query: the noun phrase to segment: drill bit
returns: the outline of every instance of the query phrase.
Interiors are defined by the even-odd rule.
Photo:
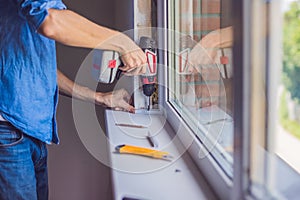
[[[150,108],[150,99],[151,97],[149,95],[148,100],[148,105],[147,109],[149,112]]]

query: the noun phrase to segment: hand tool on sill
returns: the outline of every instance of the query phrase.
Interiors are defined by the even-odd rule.
[[[124,145],[119,145],[115,147],[116,152],[122,154],[128,154],[139,155],[153,158],[160,159],[169,160],[169,161],[173,159],[173,156],[172,156],[167,152],[156,150],[148,148],[136,146],[128,145],[122,144]]]
[[[152,147],[157,148],[158,146],[158,142],[154,136],[152,135],[151,134],[149,129],[148,131],[148,135],[146,137],[151,146]]]
[[[120,126],[134,128],[149,128],[147,127],[142,125],[132,124],[119,123],[115,123],[116,126]]]
[[[208,125],[220,122],[224,121],[222,122],[233,122],[233,119],[227,118],[222,118],[220,119],[214,119],[214,120],[203,123],[201,124],[204,125]]]
[[[150,130],[148,130],[148,134],[147,134],[146,138],[150,144],[151,146],[152,147],[158,148],[156,147],[158,147],[158,143],[154,136],[151,135]],[[132,124],[119,123],[115,123],[116,126],[119,126],[133,128],[149,128],[147,127],[142,125]]]

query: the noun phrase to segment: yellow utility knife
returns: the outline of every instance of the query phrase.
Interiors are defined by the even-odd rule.
[[[140,155],[154,158],[161,159],[171,160],[174,157],[167,152],[160,151],[148,148],[141,147],[135,146],[127,145],[123,144],[125,145],[119,145],[115,147],[116,152],[118,153],[125,154],[129,154]]]

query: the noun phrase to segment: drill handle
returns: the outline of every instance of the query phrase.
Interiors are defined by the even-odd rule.
[[[155,76],[157,72],[157,56],[156,52],[148,50],[147,48],[145,51],[145,52],[147,59],[147,67],[146,72],[144,76]]]
[[[116,77],[114,77],[118,80],[119,80],[123,72],[123,71],[118,68],[117,72],[116,73]],[[121,64],[120,66],[122,66]]]

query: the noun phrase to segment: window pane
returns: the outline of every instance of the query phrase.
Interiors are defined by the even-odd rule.
[[[300,58],[300,21],[299,17],[300,9],[300,1],[274,1],[270,2],[255,0],[253,4],[255,9],[253,9],[252,42],[252,91],[251,148],[251,163],[250,176],[252,187],[252,192],[261,198],[290,199],[298,199],[300,194],[299,190],[300,186],[300,161],[299,157],[300,147],[300,112],[299,114],[300,86]]]
[[[169,73],[169,101],[205,146],[228,175],[232,175],[233,126],[233,122],[232,109],[233,105],[232,92],[233,72],[232,65],[232,50],[231,48],[233,43],[230,10],[230,0],[169,0],[169,28],[173,30],[169,35]]]
[[[276,110],[278,116],[278,120],[275,139],[275,153],[278,158],[275,170],[276,183],[274,187],[278,189],[278,193],[288,199],[295,199],[299,197],[300,192],[296,188],[300,188],[300,158],[299,154],[300,150],[300,80],[300,48],[299,50],[300,42],[300,20],[299,16],[300,10],[300,1],[285,1],[283,3],[283,7],[281,10],[282,15],[281,16],[283,24],[281,29],[282,35],[282,67],[279,74],[279,84],[277,88],[278,106]]]
[[[300,48],[299,50],[300,42],[300,21],[299,17],[300,7],[300,2],[292,1],[294,2],[285,1],[283,12],[283,67],[280,74],[281,80],[278,90],[279,106],[278,110],[279,120],[279,127],[277,133],[277,140],[276,153],[299,173],[300,173],[300,156],[298,156],[296,152],[300,152],[300,84]]]

